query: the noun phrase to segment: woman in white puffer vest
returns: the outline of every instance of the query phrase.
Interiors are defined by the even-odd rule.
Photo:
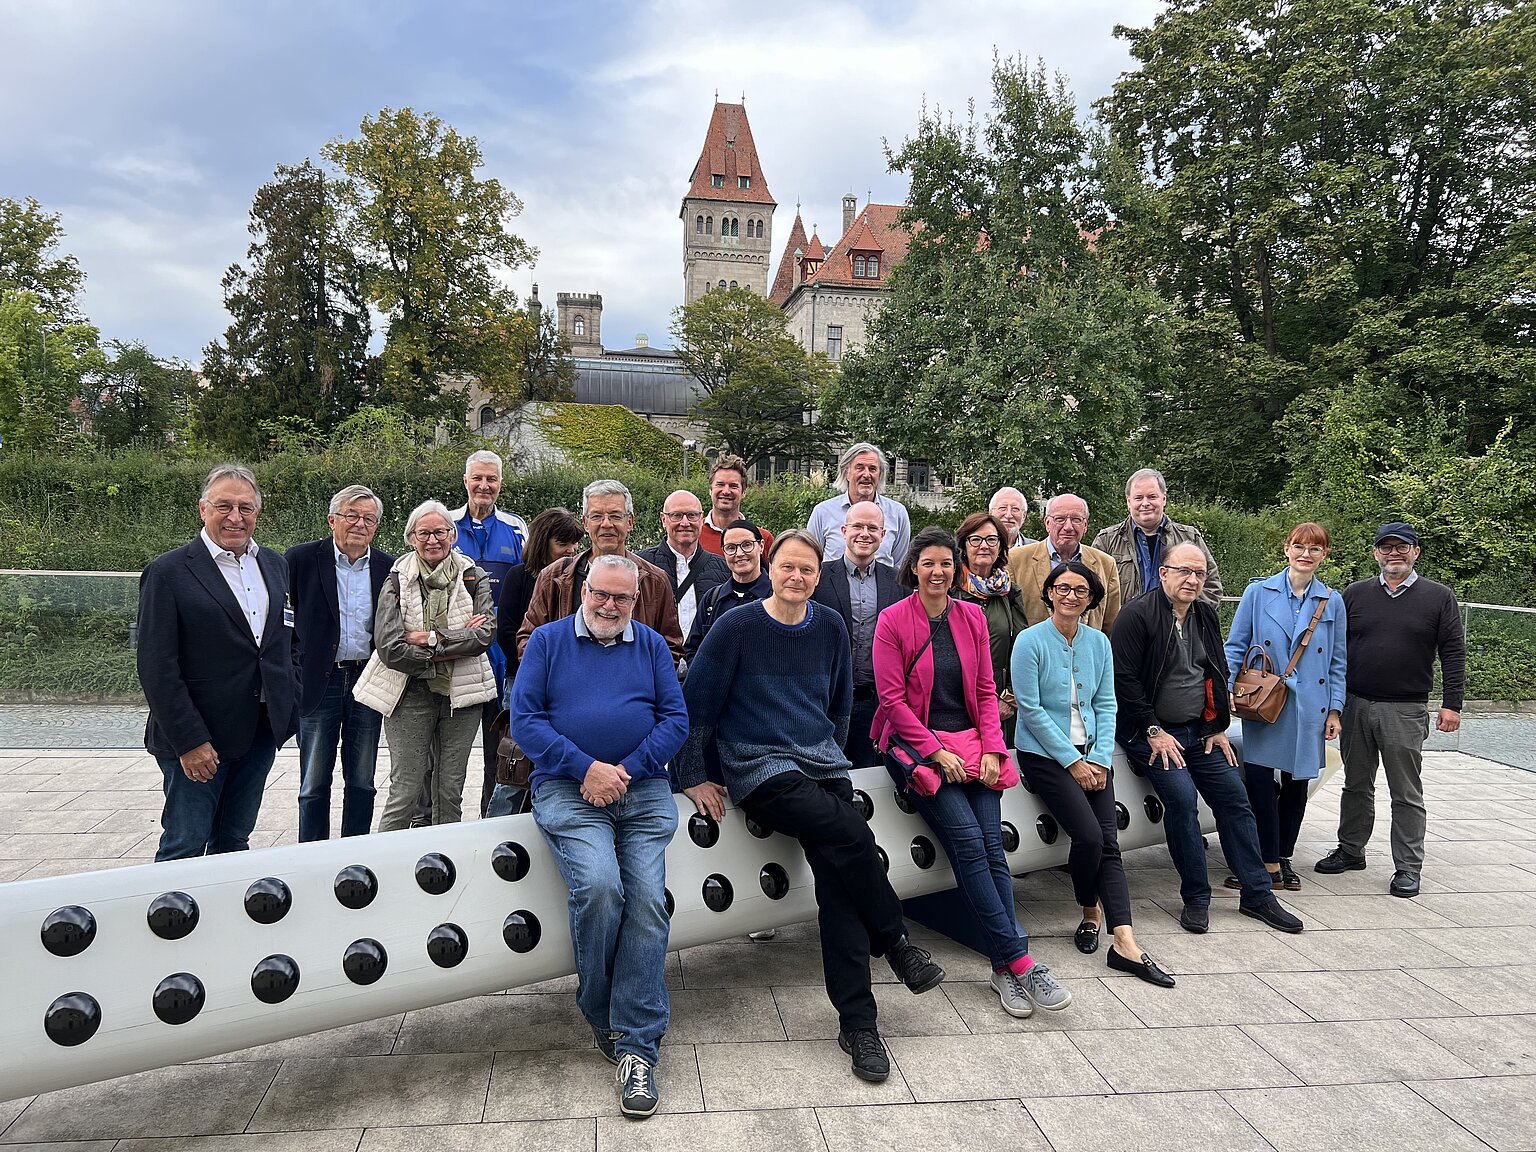
[[[403,537],[412,550],[397,560],[379,594],[374,624],[374,652],[353,691],[356,700],[382,713],[391,762],[390,789],[379,831],[407,828],[429,764],[433,765],[433,823],[459,822],[468,758],[478,736],[483,703],[496,697],[495,679],[486,652],[495,638],[496,620],[488,575],[453,548],[457,530],[445,505],[427,500],[411,512]]]

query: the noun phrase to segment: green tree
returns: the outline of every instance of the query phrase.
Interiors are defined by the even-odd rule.
[[[233,319],[222,340],[212,342],[205,351],[203,371],[208,384],[195,405],[193,428],[201,441],[241,453],[255,453],[267,446],[260,422],[296,417],[325,432],[360,406],[368,396],[370,322],[357,263],[339,237],[333,204],[323,173],[308,161],[298,167],[280,166],[253,199],[249,229],[254,239],[247,252],[248,267],[232,264],[223,279],[225,306]]]
[[[442,388],[445,374],[473,374],[492,392],[513,389],[519,362],[507,352],[507,334],[514,325],[515,299],[497,277],[533,259],[537,252],[507,229],[508,220],[522,210],[520,200],[496,180],[475,175],[484,162],[478,144],[433,115],[385,108],[375,118],[364,118],[358,139],[332,141],[323,152],[343,175],[336,188],[346,213],[347,235],[362,264],[369,301],[389,318],[380,369],[380,398],[417,415],[448,414],[462,417],[463,393]]]
[[[1074,490],[1090,498],[1116,488],[1126,442],[1140,421],[1143,394],[1164,356],[1159,300],[1107,257],[1096,241],[1107,223],[1105,189],[1112,180],[1126,180],[1124,166],[1091,127],[1081,122],[1065,82],[1013,59],[994,62],[992,108],[981,124],[923,111],[915,134],[887,156],[892,169],[911,175],[906,222],[913,232],[908,253],[891,277],[892,295],[872,320],[866,346],[846,357],[826,406],[851,429],[904,456],[927,459],[988,489],[1007,482],[1028,490]]]
[[[827,455],[835,426],[818,418],[817,408],[835,373],[823,354],[809,354],[789,335],[785,314],[769,300],[744,287],[708,292],[675,311],[671,330],[680,360],[706,392],[691,413],[720,445],[752,464],[767,457],[820,458]]]
[[[83,377],[101,362],[97,331],[85,323],[60,323],[34,292],[0,291],[0,440],[8,450],[50,452],[71,439],[83,413],[80,400]]]
[[[109,452],[138,444],[165,445],[183,424],[189,396],[194,386],[195,373],[184,364],[165,363],[154,357],[143,344],[111,341],[99,366],[84,379],[82,400],[91,417],[92,434],[98,445]]]
[[[542,309],[531,308],[510,314],[500,325],[501,343],[499,348],[488,347],[481,369],[490,368],[482,377],[482,384],[499,411],[514,410],[527,403],[563,402],[573,400],[576,371],[569,340],[558,331],[554,315]],[[486,363],[493,357],[502,362],[493,366]]]
[[[29,197],[23,202],[0,197],[0,292],[31,292],[38,297],[42,309],[61,323],[74,323],[82,319],[77,306],[77,298],[86,276],[73,255],[55,253],[64,235],[60,215],[44,212],[37,201]]]

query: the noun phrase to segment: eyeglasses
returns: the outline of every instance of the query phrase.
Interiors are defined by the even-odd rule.
[[[454,530],[446,528],[436,529],[425,529],[417,528],[414,532],[415,538],[426,540],[445,540],[454,534]]]
[[[702,511],[695,512],[693,511],[671,512],[663,511],[662,516],[668,519],[686,521],[700,521],[704,518]]]
[[[1300,555],[1324,555],[1328,550],[1327,546],[1317,545],[1302,545],[1292,543],[1286,547]]]
[[[1091,589],[1086,585],[1066,585],[1058,583],[1051,586],[1051,591],[1063,597],[1087,599],[1091,594]]]
[[[722,549],[725,554],[731,555],[743,553],[749,553],[759,545],[759,541],[753,540],[743,542],[727,543],[722,545]]]
[[[1409,554],[1414,546],[1404,543],[1380,543],[1375,546],[1376,550],[1384,555],[1405,555]]]
[[[1205,569],[1197,569],[1184,566],[1163,565],[1161,570],[1173,573],[1181,580],[1192,577],[1201,582],[1206,581],[1208,573]]]
[[[630,514],[626,512],[587,512],[583,518],[586,522],[601,524],[621,524],[630,518]]]
[[[1079,525],[1086,525],[1088,521],[1088,517],[1081,515],[1052,515],[1045,517],[1045,520],[1052,523],[1067,523]]]
[[[209,503],[208,506],[218,515],[225,518],[235,512],[243,518],[251,518],[257,515],[259,509],[254,504],[246,503],[235,504],[223,501]]]
[[[977,547],[987,547],[996,548],[1001,542],[1001,538],[996,535],[972,535],[965,538],[965,543]]]
[[[605,591],[588,586],[585,593],[596,603],[611,602],[617,607],[622,609],[634,603],[638,597],[634,594],[626,593],[614,593]]]
[[[378,525],[378,518],[374,515],[366,513],[343,512],[335,514],[340,518],[351,524],[363,524],[369,526]]]

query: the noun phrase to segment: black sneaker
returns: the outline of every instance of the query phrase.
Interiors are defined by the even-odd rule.
[[[912,944],[906,935],[902,935],[887,951],[886,958],[895,975],[915,994],[920,994],[938,986],[945,979],[945,972],[940,966],[932,961],[930,953]]]
[[[1367,869],[1367,862],[1363,856],[1352,856],[1341,847],[1337,847],[1313,866],[1316,872],[1324,874],[1340,874],[1346,871]]]
[[[626,1053],[621,1056],[615,1076],[621,1114],[633,1118],[647,1118],[655,1112],[659,1104],[659,1095],[656,1085],[653,1067],[637,1054]]]
[[[1263,904],[1256,907],[1241,906],[1239,911],[1244,915],[1257,919],[1276,930],[1291,933],[1298,933],[1303,931],[1304,926],[1302,921],[1284,908],[1277,899],[1272,897]]]
[[[842,1050],[851,1056],[853,1073],[861,1079],[875,1083],[884,1082],[888,1077],[890,1068],[888,1053],[877,1031],[872,1029],[859,1029],[850,1033],[839,1031],[838,1042]]]

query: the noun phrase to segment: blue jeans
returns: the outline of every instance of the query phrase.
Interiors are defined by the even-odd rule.
[[[907,796],[939,840],[949,860],[961,894],[988,939],[989,960],[994,971],[1001,971],[1029,952],[1028,938],[1016,921],[1012,876],[1008,870],[1002,839],[1000,815],[1001,793],[972,780],[958,784],[945,782],[931,798],[912,792]],[[899,789],[905,786],[905,773],[887,755],[884,765]]]
[[[522,811],[527,793],[526,789],[507,784],[496,783],[485,813],[485,818],[492,818],[516,814]]]
[[[383,716],[352,698],[352,690],[360,676],[362,668],[337,668],[332,671],[324,698],[299,720],[299,752],[301,779],[298,801],[299,814],[298,837],[300,843],[330,838],[330,798],[339,741],[344,789],[341,831],[343,837],[368,834],[371,826],[375,799],[375,770]]]
[[[669,999],[663,974],[669,937],[669,921],[665,907],[665,852],[678,825],[676,804],[665,776],[634,781],[618,801],[599,808],[582,798],[577,780],[562,778],[542,781],[534,797],[533,816],[570,891],[568,905],[575,964],[579,978],[578,1005],[590,1026],[614,1036],[616,1052],[637,1054],[654,1067],[669,1019]]]
[[[178,757],[156,757],[164,778],[165,803],[161,819],[163,831],[155,858],[159,861],[246,850],[260,809],[265,782],[275,758],[276,743],[263,708],[251,747],[239,757],[222,755],[214,776],[206,782],[194,782],[186,776]]]
[[[1124,747],[1130,761],[1144,772],[1165,807],[1164,826],[1169,853],[1181,878],[1181,898],[1185,904],[1203,906],[1211,902],[1211,888],[1206,868],[1206,856],[1196,801],[1203,797],[1216,819],[1218,836],[1228,865],[1243,884],[1240,902],[1244,907],[1257,907],[1272,898],[1271,879],[1260,856],[1257,826],[1240,767],[1229,764],[1219,748],[1205,754],[1198,722],[1167,727],[1165,731],[1179,742],[1186,768],[1166,770],[1150,763],[1151,748],[1143,735]]]

